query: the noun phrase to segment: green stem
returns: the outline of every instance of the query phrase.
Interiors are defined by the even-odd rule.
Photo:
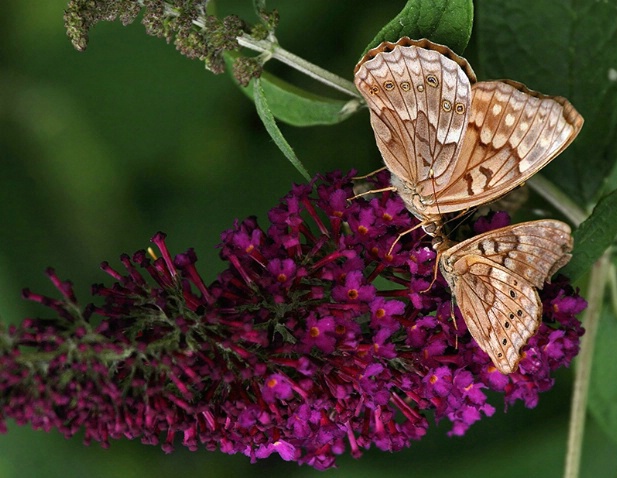
[[[610,268],[609,275],[608,279],[609,283],[610,296],[612,308],[612,315],[617,317],[617,271],[614,264],[611,262]]]
[[[570,416],[569,432],[565,465],[564,478],[577,478],[579,475],[587,407],[589,383],[593,358],[594,345],[601,313],[605,287],[610,267],[609,254],[605,253],[594,265],[591,272],[588,291],[588,305],[583,318],[583,323],[585,327],[585,333],[582,338],[580,353],[577,360]]]
[[[338,76],[293,54],[279,46],[278,44],[269,40],[257,40],[249,35],[245,34],[237,38],[239,44],[244,47],[262,53],[268,53],[272,57],[305,74],[327,85],[355,98],[359,98],[360,96],[353,83]]]
[[[526,182],[530,187],[543,197],[566,217],[577,227],[587,218],[587,214],[577,205],[560,189],[540,174],[536,174]]]

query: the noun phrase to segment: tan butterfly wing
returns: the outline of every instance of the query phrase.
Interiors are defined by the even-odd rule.
[[[397,188],[406,201],[414,197],[428,197],[433,194],[435,180],[440,184],[448,184],[455,169],[455,162],[461,150],[464,131],[467,127],[471,98],[471,81],[475,81],[475,76],[466,61],[444,47],[433,44],[426,40],[416,41],[403,38],[397,44],[385,43],[370,51],[358,65],[354,81],[366,100],[371,112],[371,122],[379,149],[386,165],[393,175]],[[423,217],[415,205],[407,204],[411,211],[419,217]]]
[[[577,136],[583,124],[583,118],[565,98],[545,96],[527,89],[524,85],[510,81],[478,82],[472,86],[472,106],[462,148],[456,162],[456,170],[447,185],[437,184],[434,206],[426,209],[430,213],[456,211],[495,200],[519,185],[541,169],[564,150]]]
[[[355,83],[369,106],[372,124],[378,147],[386,165],[392,174],[392,183],[412,213],[422,220],[438,217],[444,213],[462,210],[497,199],[519,185],[547,164],[572,142],[582,127],[583,119],[568,101],[560,97],[550,97],[531,91],[519,83],[508,81],[475,82],[475,76],[467,62],[444,46],[425,40],[415,41],[404,37],[395,44],[385,42],[369,52],[356,66]]]
[[[481,349],[485,351],[500,372],[507,374],[516,370],[521,356],[520,349],[535,333],[541,321],[542,307],[536,288],[541,288],[553,273],[568,262],[573,243],[569,226],[561,222],[553,220],[541,220],[510,226],[482,234],[442,251],[440,259],[440,268],[449,285],[470,333]]]

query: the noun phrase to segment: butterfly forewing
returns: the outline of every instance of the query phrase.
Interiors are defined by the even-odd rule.
[[[561,222],[552,220],[541,220],[510,226],[485,233],[441,251],[440,268],[450,287],[470,332],[482,350],[488,354],[495,365],[503,373],[510,373],[516,369],[520,358],[520,349],[535,332],[541,321],[542,305],[535,288],[541,288],[554,272],[568,262],[573,244],[569,226]]]
[[[502,266],[528,281],[535,287],[541,288],[548,277],[569,260],[573,244],[569,226],[563,222],[552,220],[539,220],[506,227],[495,230],[482,234],[453,246],[444,253],[450,262],[454,262],[460,258],[473,254],[484,257],[494,263]]]

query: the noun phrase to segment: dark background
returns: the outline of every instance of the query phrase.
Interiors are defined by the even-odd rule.
[[[264,130],[252,104],[225,75],[213,76],[198,62],[184,58],[162,40],[146,36],[142,24],[101,23],[91,32],[89,49],[84,53],[75,52],[65,34],[62,17],[66,1],[29,2],[4,0],[0,26],[0,318],[12,323],[47,312],[19,298],[23,286],[47,294],[55,293],[42,271],[53,265],[61,277],[72,279],[81,302],[89,302],[90,283],[110,282],[97,266],[105,259],[118,266],[118,255],[147,247],[152,234],[165,230],[173,254],[194,246],[200,258],[198,268],[209,282],[222,267],[216,247],[221,231],[231,226],[234,219],[256,214],[265,223],[266,213],[300,176],[286,161]],[[342,457],[337,470],[326,472],[329,477],[424,476],[558,477],[562,474],[566,442],[572,372],[558,372],[554,389],[542,395],[539,406],[531,411],[518,404],[505,413],[499,396],[490,397],[497,414],[474,425],[464,438],[447,438],[448,422],[431,428],[426,438],[396,455],[371,450],[360,460]],[[9,434],[0,436],[0,477],[168,477],[185,476],[316,476],[322,473],[274,458],[250,466],[246,457],[180,449],[171,455],[135,441],[114,442],[109,450],[81,445],[81,436],[67,441],[56,433],[37,432],[10,424]],[[269,2],[280,11],[281,23],[276,34],[283,47],[350,80],[354,64],[365,47],[381,27],[401,9],[403,1],[385,1],[358,6],[358,2],[315,0],[308,2]],[[340,125],[302,129],[281,125],[284,134],[312,174],[336,169],[369,172],[381,165],[365,110]],[[616,477],[617,458],[608,439],[589,420],[581,476]],[[267,68],[316,92],[333,93],[272,61]],[[251,1],[219,1],[219,13],[236,13],[252,21]]]

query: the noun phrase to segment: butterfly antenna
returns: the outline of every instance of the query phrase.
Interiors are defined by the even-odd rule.
[[[455,216],[448,219],[444,224],[448,224],[453,222],[458,221],[456,224],[449,229],[450,233],[454,232],[459,227],[469,218],[476,212],[476,208],[468,208],[462,211],[461,211]]]
[[[431,182],[433,197],[435,198],[438,215],[440,216],[442,215],[440,209],[439,205],[439,201],[437,201],[436,186],[434,170],[432,166],[431,167],[429,171],[429,176],[431,180]]]

